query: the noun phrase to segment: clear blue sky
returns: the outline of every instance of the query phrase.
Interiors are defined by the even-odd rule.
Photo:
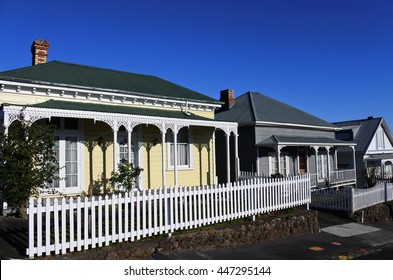
[[[56,60],[138,73],[155,75],[218,99],[220,89],[233,88],[237,97],[248,91],[257,91],[303,110],[328,121],[337,121],[378,116],[384,117],[393,131],[393,1],[389,0],[259,0],[219,0],[205,0],[187,1],[183,0],[109,1],[90,1],[0,0],[0,25],[2,37],[0,45],[0,71],[8,70],[31,65],[30,45],[35,38],[45,39],[51,43],[48,60]]]

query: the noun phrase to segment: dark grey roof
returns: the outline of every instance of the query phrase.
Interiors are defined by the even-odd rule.
[[[257,142],[257,146],[263,146],[282,145],[295,146],[304,145],[308,146],[315,145],[322,145],[343,146],[351,146],[356,145],[355,143],[346,141],[337,140],[332,138],[324,137],[300,137],[290,136],[274,135],[258,143]]]
[[[393,138],[389,128],[387,124],[383,118],[380,117],[376,118],[371,118],[359,120],[345,121],[332,123],[335,125],[344,129],[352,129],[354,136],[353,142],[357,143],[356,150],[365,153],[368,149],[371,142],[380,124],[381,124],[385,131],[387,136],[393,145]]]
[[[222,120],[236,122],[240,125],[244,125],[259,122],[270,122],[282,124],[293,124],[313,126],[329,128],[337,128],[336,126],[301,110],[281,102],[259,93],[253,92],[248,92],[236,98],[234,105],[230,108],[231,109],[218,111],[215,116],[217,120]]]
[[[23,68],[0,72],[0,79],[37,83],[88,88],[114,91],[118,91],[125,94],[130,93],[138,93],[149,96],[164,97],[181,100],[193,100],[206,103],[218,104],[218,101],[205,95],[157,77],[149,75],[138,74],[95,67],[57,61],[45,63]]]

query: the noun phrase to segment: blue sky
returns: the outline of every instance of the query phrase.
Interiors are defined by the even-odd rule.
[[[256,91],[267,95],[331,122],[380,116],[385,118],[393,131],[393,1],[387,0],[368,1],[362,0],[244,0],[240,1],[192,0],[98,1],[0,0],[0,24],[2,39],[0,46],[0,71],[8,70],[31,65],[30,45],[35,38],[45,39],[51,43],[48,60],[56,60],[138,73],[155,75],[218,99],[220,89],[234,88],[236,97],[248,91]]]

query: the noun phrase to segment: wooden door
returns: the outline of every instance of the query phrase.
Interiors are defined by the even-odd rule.
[[[303,149],[301,150],[299,150],[299,173],[302,174],[303,174],[307,173],[307,155],[305,150]]]

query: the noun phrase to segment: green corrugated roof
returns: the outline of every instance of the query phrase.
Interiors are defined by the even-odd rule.
[[[237,122],[241,125],[243,123],[247,124],[257,122],[271,122],[285,124],[295,124],[317,126],[323,127],[336,128],[336,126],[317,117],[291,106],[262,94],[254,92],[248,92],[235,99],[235,104],[228,110],[222,110],[216,113],[216,119]]]
[[[167,97],[175,99],[190,100],[213,103],[220,103],[214,99],[202,94],[165,80],[154,76],[139,74],[81,65],[56,61],[46,63],[37,65],[8,71],[0,72],[0,79],[17,80],[39,83],[80,87],[119,91],[123,93],[131,92],[160,97]]]
[[[136,107],[121,106],[111,105],[106,105],[93,103],[81,102],[75,102],[54,100],[50,100],[45,102],[28,106],[28,107],[54,109],[69,110],[96,112],[110,113],[127,114],[145,116],[160,117],[173,118],[195,120],[199,120],[212,121],[212,119],[205,118],[191,113],[189,114],[176,110],[169,110],[155,109]]]

